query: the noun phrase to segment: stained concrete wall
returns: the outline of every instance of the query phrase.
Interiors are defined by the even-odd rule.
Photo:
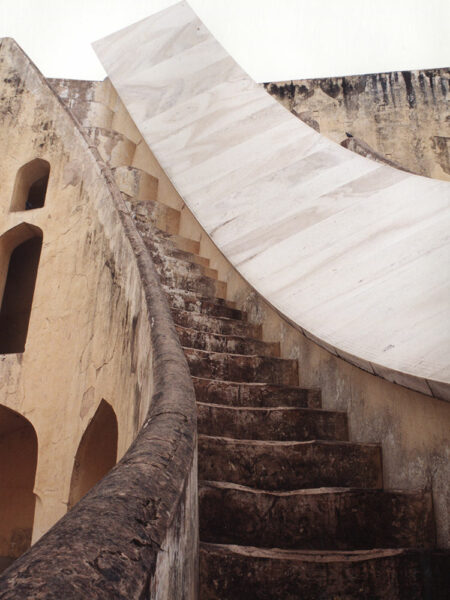
[[[362,140],[378,153],[413,173],[450,181],[450,70],[446,69],[396,72],[319,79],[272,82],[264,84],[267,90],[289,110],[309,125],[339,144],[347,138],[346,132]]]

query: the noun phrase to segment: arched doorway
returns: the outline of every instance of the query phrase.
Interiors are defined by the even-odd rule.
[[[102,400],[95,414],[84,433],[77,451],[72,474],[68,507],[72,508],[115,464],[117,459],[117,448],[118,428],[116,416],[112,408],[106,401]]]
[[[15,411],[0,405],[0,571],[7,567],[10,563],[28,549],[31,544],[35,505],[35,497],[33,493],[37,460],[37,437],[34,429],[30,422]]]

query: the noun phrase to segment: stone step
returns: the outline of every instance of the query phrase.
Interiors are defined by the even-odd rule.
[[[178,276],[189,277],[192,275],[196,277],[201,276],[201,277],[205,276],[216,281],[217,281],[218,273],[217,271],[194,262],[183,259],[173,256],[173,253],[180,252],[174,248],[171,252],[167,253],[158,249],[154,243],[145,243],[154,262],[155,266],[160,266],[169,273],[176,272]]]
[[[136,147],[135,143],[119,132],[101,127],[85,127],[84,131],[88,137],[93,146],[97,148],[102,158],[109,167],[112,168],[131,164]]]
[[[258,355],[272,357],[279,357],[280,349],[278,343],[269,343],[259,340],[255,340],[241,336],[233,336],[209,333],[185,327],[176,326],[176,327],[182,346],[192,348],[213,352],[218,352],[222,353]]]
[[[136,225],[145,242],[150,234],[149,231],[152,225],[156,225],[157,228],[163,230],[169,234],[175,233],[179,228],[180,216],[180,212],[168,206],[153,200],[140,200],[127,194],[122,191],[122,196],[128,208],[135,219]]]
[[[212,333],[218,333],[224,335],[230,335],[247,336],[254,339],[261,338],[261,326],[252,324],[244,321],[195,313],[191,311],[172,309],[172,315],[176,324],[184,327]]]
[[[247,440],[241,440],[203,435],[199,435],[198,447],[199,457],[199,478],[212,481],[225,481],[264,490],[279,491],[323,487],[382,488],[381,451],[379,445],[324,441],[290,442]]]
[[[216,298],[208,296],[203,296],[200,294],[190,291],[185,290],[181,288],[173,288],[162,284],[163,288],[169,297],[169,301],[172,296],[182,297],[190,301],[195,302],[199,301],[204,302],[212,302],[215,304],[232,308],[235,308],[236,306],[235,302],[222,298]]]
[[[195,348],[183,348],[192,375],[199,377],[208,377],[212,379],[225,380],[237,382],[242,381],[250,381],[288,385],[296,385],[298,381],[298,362],[293,360],[263,356],[232,354],[199,350]]]
[[[129,166],[120,166],[112,169],[113,176],[120,191],[124,193],[138,201],[157,201],[158,179],[143,170]]]
[[[324,488],[283,492],[268,492],[228,483],[227,482],[201,482],[199,487],[200,539],[207,542],[271,548],[329,550],[352,550],[378,548],[432,548],[435,543],[435,535],[431,494],[423,491],[410,492],[340,488]]]
[[[138,222],[139,231],[149,249],[160,252],[163,255],[169,255],[191,263],[195,263],[203,266],[208,267],[210,262],[208,258],[202,257],[196,254],[191,250],[180,249],[177,243],[177,239],[181,237],[176,234],[170,233],[158,227],[154,222],[147,219]],[[162,205],[178,214],[177,227],[179,224],[179,220],[180,212],[165,205]],[[192,248],[195,248],[195,242],[186,238],[180,238],[186,242],[193,242]]]
[[[181,236],[177,234],[175,235],[171,235],[171,239],[176,247],[177,247],[181,250],[185,251],[194,255],[198,255],[200,251],[200,242],[192,239]],[[204,259],[207,260],[209,266],[209,259]]]
[[[203,296],[214,298],[226,298],[226,282],[216,280],[201,274],[194,274],[192,270],[181,267],[171,271],[167,269],[163,270],[159,270],[160,279],[162,284],[171,288],[174,290],[183,289],[191,292],[195,292]],[[201,315],[196,316],[209,319],[209,317]],[[195,313],[189,313],[191,316]],[[234,322],[239,323],[239,321]]]
[[[450,551],[415,550],[403,549],[353,551],[331,551],[327,552],[299,550],[262,549],[251,547],[200,543],[200,590],[199,597],[203,600],[421,600],[427,599],[448,600]]]
[[[253,383],[242,383],[219,381],[203,378],[192,377],[193,380],[197,401],[206,403],[232,406],[265,407],[281,407],[285,406],[317,408],[321,408],[321,389],[310,389],[298,387]]]
[[[247,316],[246,313],[218,301],[204,298],[173,293],[169,297],[169,302],[172,308],[199,313],[212,316],[221,317],[238,320],[246,320]],[[280,344],[274,343],[273,347]]]
[[[317,409],[291,407],[275,408],[234,407],[198,402],[197,406],[198,424],[198,432],[213,436],[218,436],[236,439],[287,441],[333,440],[347,441],[348,439],[347,413]]]

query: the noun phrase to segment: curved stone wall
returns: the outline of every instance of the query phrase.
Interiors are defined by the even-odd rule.
[[[1,576],[0,597],[60,598],[65,597],[103,598],[195,597],[196,575],[196,427],[195,400],[190,376],[156,272],[112,175],[38,71],[12,40],[2,40],[0,49],[2,89],[1,235],[24,221],[43,232],[44,241],[37,274],[25,352],[0,356],[0,385],[4,406],[28,417],[38,437],[38,461],[34,491],[36,503],[33,531],[34,545]],[[118,465],[46,534],[41,537],[67,509],[74,458],[84,432],[103,399],[110,404],[118,420]],[[8,212],[16,174],[20,167],[36,157],[50,162],[50,173],[44,207],[33,210]]]
[[[414,176],[360,157],[325,139],[286,111],[251,80],[215,40],[184,2],[99,41],[94,45],[119,94],[158,160],[178,191],[218,247],[257,291],[310,338],[337,356],[373,374],[428,395],[449,398],[450,371],[446,356],[450,343],[448,295],[450,284],[448,273],[449,247],[446,238],[450,216],[450,195],[448,183]]]

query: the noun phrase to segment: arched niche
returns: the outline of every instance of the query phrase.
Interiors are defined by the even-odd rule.
[[[0,354],[15,353],[24,352],[37,274],[43,239],[42,229],[26,223],[22,223],[8,231],[0,237]]]
[[[83,435],[76,454],[71,480],[68,508],[72,508],[115,464],[117,459],[117,448],[118,430],[117,419],[113,409],[106,401],[102,400],[94,416],[88,425]]]
[[[37,158],[22,166],[17,173],[13,193],[10,210],[17,211],[29,210],[44,207],[46,194],[50,172],[50,162]]]
[[[33,493],[36,469],[38,445],[35,430],[28,420],[13,410],[0,405],[0,572],[30,547],[31,543],[35,506],[35,497]]]

